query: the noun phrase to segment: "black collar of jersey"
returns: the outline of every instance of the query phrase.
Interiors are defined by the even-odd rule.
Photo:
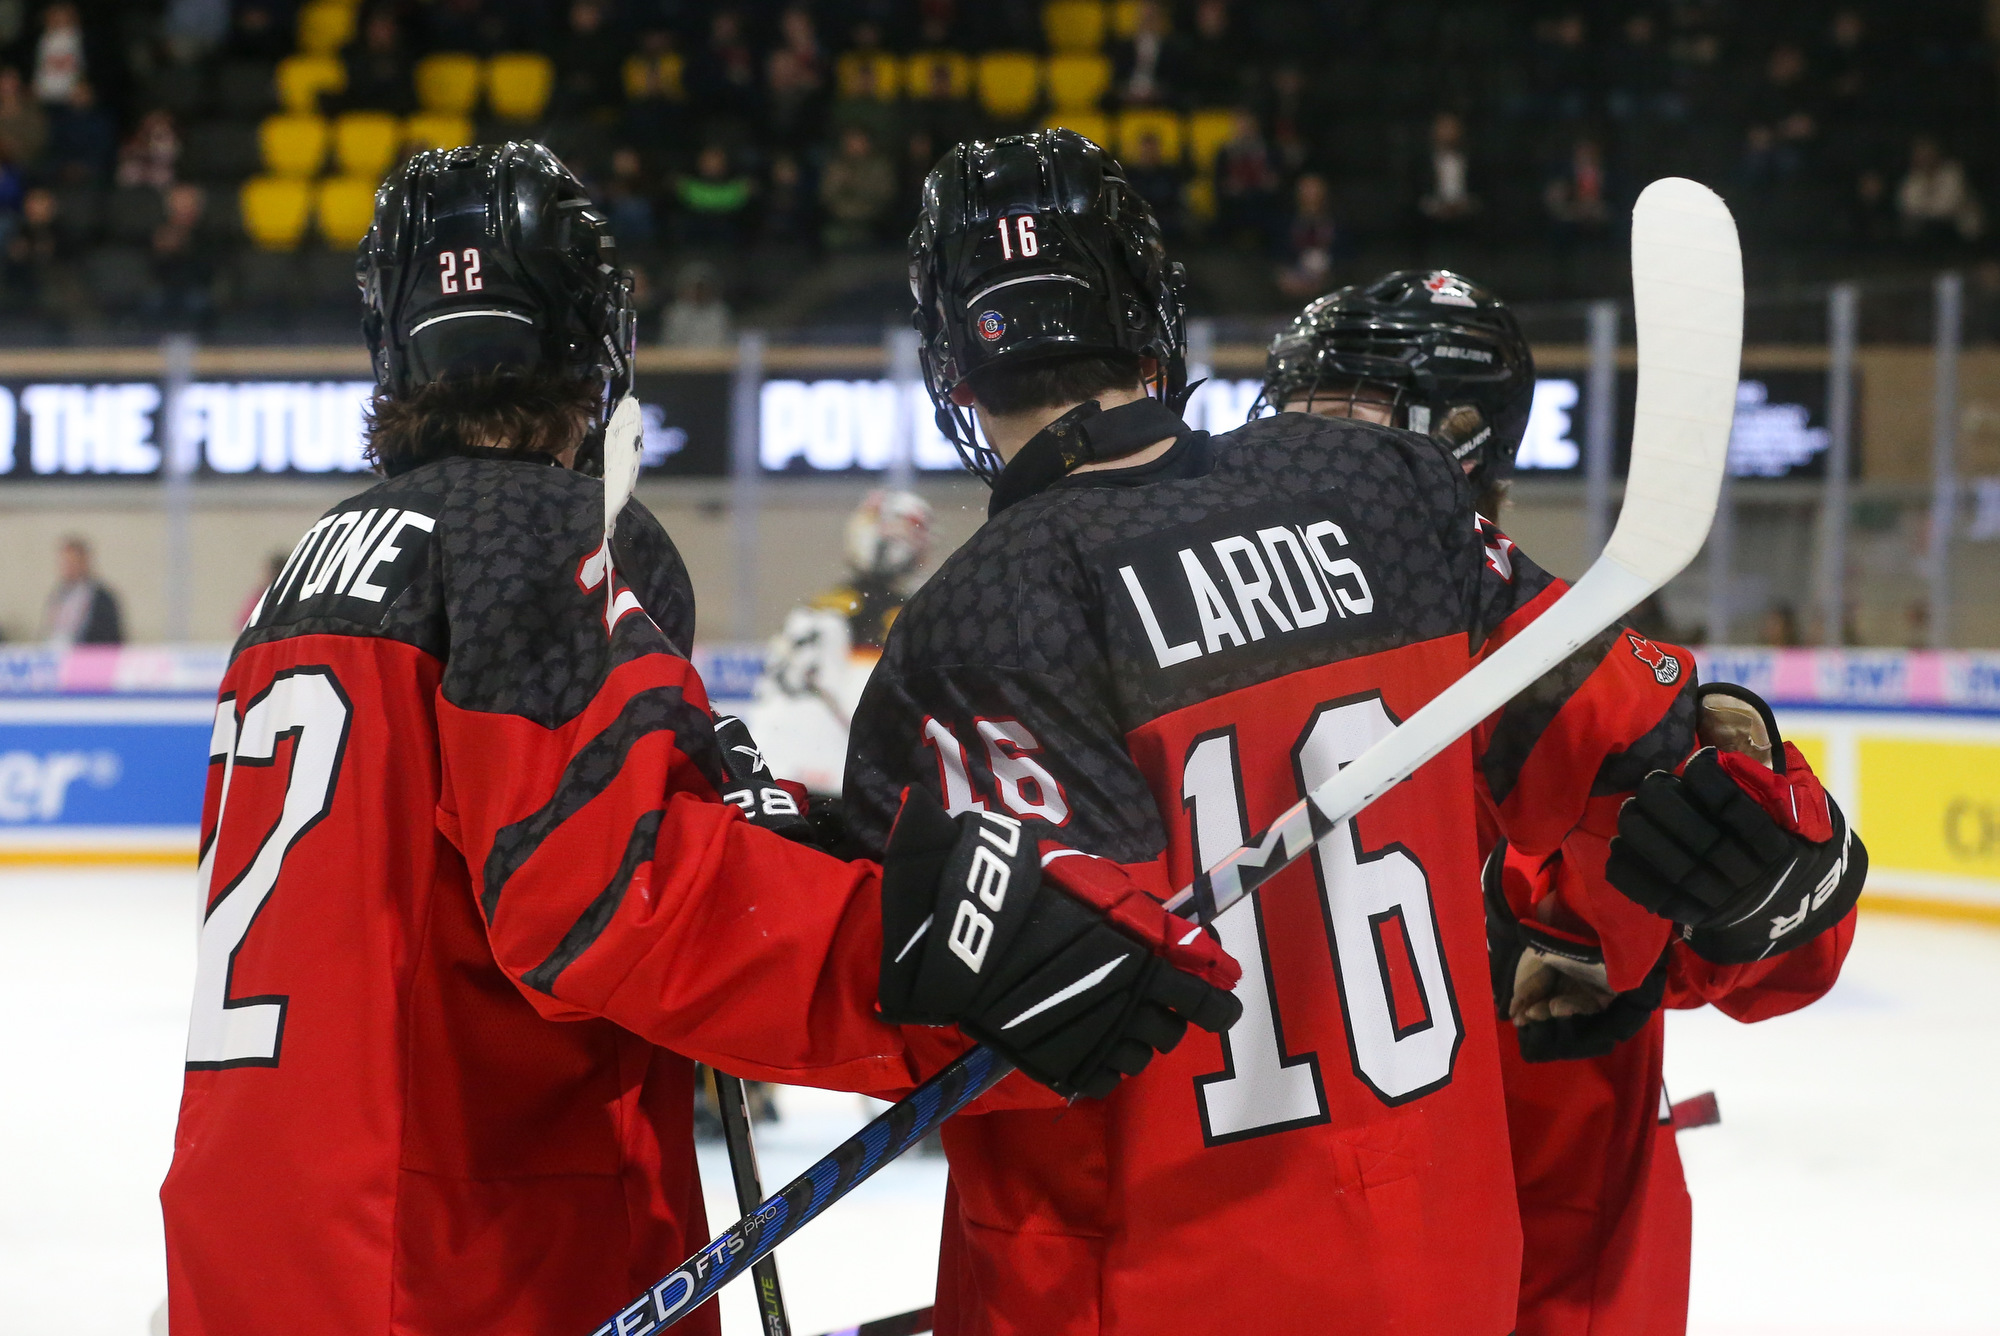
[[[542,464],[560,467],[560,461],[553,456],[541,451],[525,451],[494,447],[461,446],[446,453],[399,460],[393,464],[383,464],[381,471],[384,477],[396,477],[445,458],[462,457]]]
[[[1026,443],[995,480],[988,518],[1043,490],[1083,464],[1123,458],[1167,437],[1181,438],[1190,435],[1189,428],[1173,408],[1149,396],[1104,411],[1096,400],[1086,401],[1044,428]]]

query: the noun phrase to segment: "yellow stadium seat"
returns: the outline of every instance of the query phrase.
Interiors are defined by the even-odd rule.
[[[902,68],[896,57],[881,51],[850,51],[841,56],[836,67],[837,86],[841,96],[848,99],[894,100],[902,93]]]
[[[676,51],[657,55],[636,54],[628,58],[624,66],[624,84],[629,99],[636,100],[655,98],[679,102],[687,100],[684,82],[684,58]]]
[[[978,59],[976,79],[980,103],[987,114],[1004,119],[1023,117],[1033,110],[1039,97],[1040,83],[1040,66],[1033,56],[1018,52],[988,52]]]
[[[1101,0],[1051,0],[1043,9],[1044,34],[1051,50],[1055,52],[1095,52],[1102,48],[1107,27],[1105,6]]]
[[[293,55],[279,62],[275,80],[281,104],[288,111],[298,113],[317,113],[322,95],[344,91],[346,83],[345,68],[337,58],[324,55]]]
[[[1183,130],[1181,118],[1172,112],[1157,108],[1133,108],[1123,112],[1118,116],[1115,153],[1123,160],[1136,155],[1137,146],[1146,135],[1152,135],[1158,138],[1162,160],[1168,164],[1179,163],[1183,149]]]
[[[327,178],[318,183],[315,194],[314,211],[320,234],[329,245],[348,248],[357,245],[366,234],[374,213],[375,178],[335,176]]]
[[[906,95],[913,100],[935,100],[939,98],[964,98],[971,92],[973,81],[973,68],[971,60],[959,52],[938,50],[917,53],[909,57],[904,73]]]
[[[1193,111],[1187,119],[1187,137],[1189,157],[1197,172],[1209,170],[1222,147],[1233,135],[1236,112],[1229,109],[1212,108]]]
[[[1069,54],[1050,57],[1046,63],[1045,77],[1051,105],[1058,111],[1093,109],[1099,105],[1111,84],[1111,68],[1109,60],[1101,54]]]
[[[1112,38],[1119,40],[1130,40],[1137,32],[1141,0],[1112,0],[1109,10],[1109,25]],[[1163,11],[1169,10],[1165,4],[1160,4]]]
[[[515,121],[533,121],[539,118],[547,104],[553,84],[554,67],[548,57],[536,52],[513,52],[495,55],[487,63],[486,80],[488,107],[497,118]]]
[[[346,176],[379,181],[395,162],[404,140],[402,125],[394,115],[377,111],[353,111],[339,116],[333,123],[333,152],[337,169]]]
[[[1205,222],[1210,221],[1215,217],[1217,200],[1214,180],[1212,174],[1202,174],[1187,182],[1183,192],[1183,199],[1190,213],[1196,218]]]
[[[299,50],[310,55],[332,55],[353,40],[356,28],[356,5],[345,0],[314,0],[299,10],[297,27]]]
[[[1043,128],[1062,128],[1072,130],[1101,146],[1107,146],[1111,138],[1111,123],[1108,117],[1095,111],[1084,110],[1064,113],[1054,113],[1045,120]]]
[[[318,115],[282,113],[265,118],[260,127],[259,138],[262,159],[267,171],[276,176],[310,178],[318,174],[326,156],[329,136],[327,121]]]
[[[471,120],[467,116],[432,113],[420,113],[409,118],[404,127],[406,144],[413,149],[452,149],[473,143],[473,128]]]
[[[244,183],[239,196],[244,232],[259,249],[283,251],[295,248],[305,233],[309,217],[311,191],[307,182],[294,178],[264,176],[252,178]]]
[[[474,56],[462,53],[440,53],[423,58],[416,64],[414,78],[417,100],[423,111],[458,116],[469,115],[478,101],[481,79],[481,62]]]

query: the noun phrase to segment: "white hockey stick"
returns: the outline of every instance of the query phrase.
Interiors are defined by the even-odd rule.
[[[1711,525],[1725,467],[1740,367],[1743,301],[1740,248],[1733,219],[1718,195],[1691,180],[1664,177],[1645,189],[1634,208],[1631,249],[1639,371],[1633,442],[1623,505],[1611,540],[1584,576],[1522,634],[1500,648],[1279,818],[1256,844],[1230,854],[1167,906],[1177,912],[1194,903],[1206,922],[1302,853],[1335,824],[1350,819],[1682,570],[1702,546]]]
[[[1179,913],[1206,921],[1253,890],[1508,701],[1686,566],[1705,541],[1718,497],[1734,409],[1742,339],[1741,259],[1734,223],[1720,198],[1695,182],[1669,177],[1651,184],[1635,204],[1632,241],[1633,280],[1640,370],[1632,455],[1620,518],[1605,551],[1580,580],[1538,619],[1278,819],[1250,844],[1223,858],[1168,904]],[[983,1044],[961,1056],[628,1304],[592,1336],[617,1336],[671,1325],[1014,1069]]]

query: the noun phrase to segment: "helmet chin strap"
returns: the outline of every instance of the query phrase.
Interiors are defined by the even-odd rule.
[[[989,518],[1039,492],[1083,464],[1122,459],[1164,438],[1183,435],[1189,430],[1174,407],[1149,396],[1106,410],[1095,400],[1085,401],[1042,429],[1023,446],[994,481]]]

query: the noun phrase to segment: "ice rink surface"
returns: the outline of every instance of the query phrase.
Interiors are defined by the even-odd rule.
[[[1671,1018],[1667,1080],[1676,1099],[1714,1089],[1725,1121],[1681,1136],[1696,1212],[1692,1331],[1709,1336],[2000,1336],[2000,930],[1878,916],[1866,917],[1840,986],[1808,1012],[1746,1028],[1710,1011]],[[170,1157],[195,938],[190,874],[184,872],[0,872],[0,1017],[0,1336],[142,1336],[165,1291],[156,1191]],[[785,1247],[780,1269],[799,1336],[926,1303],[934,1279],[943,1162],[912,1157],[891,1167]],[[856,1097],[784,1091],[785,1119],[759,1132],[767,1186],[785,1181],[863,1120]],[[703,1159],[714,1221],[733,1217],[723,1156],[717,1149]],[[725,1331],[744,1336],[757,1329],[741,1286],[724,1296]],[[578,1336],[607,1315],[579,1314]]]

